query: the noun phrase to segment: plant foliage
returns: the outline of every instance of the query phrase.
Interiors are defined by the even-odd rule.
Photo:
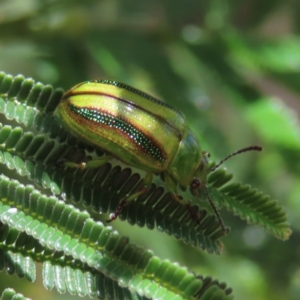
[[[83,143],[72,136],[61,127],[53,113],[64,91],[19,75],[15,77],[1,72],[0,77],[0,112],[5,116],[6,122],[0,126],[0,158],[2,173],[0,177],[0,232],[1,266],[9,274],[14,273],[18,276],[33,282],[36,276],[35,262],[43,263],[43,284],[48,289],[56,288],[60,293],[68,292],[73,295],[87,296],[104,299],[232,299],[231,289],[211,278],[193,274],[185,268],[166,260],[161,260],[150,251],[137,247],[111,227],[99,221],[100,215],[115,210],[119,202],[124,196],[132,193],[142,185],[144,172],[127,166],[116,160],[111,161],[99,168],[84,170],[65,167],[63,161],[81,162],[106,155],[99,150]],[[165,188],[163,178],[156,176],[150,189],[144,194],[124,208],[120,216],[122,220],[151,230],[155,228],[185,243],[209,252],[219,254],[223,247],[220,239],[224,234],[214,214],[208,210],[205,201],[207,193],[201,195],[203,201],[192,197],[188,190],[181,190],[182,196],[193,203],[193,207],[200,217],[198,224],[192,219],[187,208],[174,200]],[[285,213],[278,203],[250,186],[238,183],[228,183],[232,177],[224,168],[209,174],[207,190],[218,207],[222,206],[250,223],[259,225],[272,235],[284,241],[291,234]]]

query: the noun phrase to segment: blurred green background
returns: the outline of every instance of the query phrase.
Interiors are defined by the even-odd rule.
[[[189,247],[155,231],[151,232],[117,221],[112,225],[122,233],[131,237],[131,241],[152,249],[161,257],[176,261],[205,276],[210,275],[231,286],[237,299],[274,299],[300,299],[300,198],[300,128],[299,123],[300,101],[300,1],[248,0],[243,1],[209,0],[204,1],[188,0],[127,0],[86,1],[68,0],[0,0],[0,70],[13,75],[21,74],[39,81],[67,89],[81,81],[104,78],[124,82],[164,100],[185,114],[188,124],[198,136],[204,149],[209,151],[215,161],[240,148],[254,144],[262,145],[265,150],[261,153],[247,153],[233,159],[225,164],[234,175],[234,180],[251,184],[277,200],[287,211],[293,232],[289,240],[284,243],[264,233],[262,229],[249,225],[222,209],[221,213],[226,224],[232,228],[231,234],[223,240],[225,247],[223,254],[219,256],[211,255]],[[48,299],[75,299],[69,295],[59,296],[54,292],[46,292],[42,286],[40,273],[35,285],[1,273],[0,289],[10,286],[30,297]]]

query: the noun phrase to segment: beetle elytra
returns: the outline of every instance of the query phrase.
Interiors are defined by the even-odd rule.
[[[146,171],[145,181],[145,188],[140,191],[121,200],[115,212],[110,215],[110,220],[116,219],[124,205],[146,191],[152,181],[153,174],[163,173],[168,190],[173,194],[174,198],[180,201],[177,195],[177,186],[190,187],[194,195],[200,189],[206,186],[208,174],[230,157],[239,153],[252,150],[259,151],[263,149],[258,146],[252,146],[233,153],[212,169],[209,168],[208,158],[209,154],[202,150],[197,138],[186,124],[184,115],[168,105],[143,92],[124,84],[109,80],[88,81],[77,85],[65,93],[55,112],[59,120],[68,131],[80,139],[92,145],[105,150],[109,155],[98,161],[91,161],[86,164],[86,168],[99,166],[112,157],[116,158],[130,166]],[[209,200],[216,213],[223,231],[227,231],[216,208],[210,199]]]

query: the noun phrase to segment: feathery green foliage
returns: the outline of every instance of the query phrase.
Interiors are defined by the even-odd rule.
[[[31,281],[35,279],[35,262],[43,262],[43,279],[45,287],[49,289],[56,287],[59,292],[63,293],[67,291],[74,295],[119,299],[231,299],[231,289],[215,280],[198,276],[167,260],[161,260],[150,251],[137,247],[129,242],[128,238],[120,236],[112,227],[106,226],[97,220],[102,213],[114,211],[120,201],[124,196],[133,192],[142,184],[143,172],[129,167],[116,160],[108,163],[97,169],[74,170],[57,163],[64,160],[78,162],[105,155],[92,147],[73,137],[60,126],[53,113],[63,93],[61,89],[55,90],[50,86],[37,83],[20,75],[15,77],[0,73],[0,112],[7,118],[7,123],[0,126],[0,161],[4,168],[4,174],[0,178],[0,190],[1,204],[0,209],[1,231],[0,246],[3,256],[3,265],[11,265],[6,270]],[[150,230],[155,228],[193,246],[209,252],[219,254],[222,250],[222,244],[219,240],[224,234],[215,216],[208,211],[186,191],[182,191],[183,197],[190,197],[200,217],[199,225],[192,219],[186,207],[174,200],[165,188],[162,178],[157,176],[149,191],[125,207],[121,214],[120,218],[132,225],[145,226]],[[233,176],[222,169],[211,173],[208,179],[208,191],[218,206],[224,206],[252,224],[260,225],[277,238],[287,239],[291,232],[287,223],[286,216],[281,207],[273,200],[247,185],[237,183],[226,184]]]

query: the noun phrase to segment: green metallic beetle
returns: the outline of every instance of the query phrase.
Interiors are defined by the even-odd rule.
[[[201,149],[198,139],[186,124],[184,115],[168,105],[143,92],[124,84],[108,80],[101,80],[80,83],[65,93],[55,112],[62,125],[72,134],[86,142],[107,151],[109,155],[96,161],[91,161],[86,164],[74,165],[80,167],[97,167],[113,157],[129,165],[146,171],[145,182],[145,188],[138,192],[122,200],[115,212],[111,214],[110,220],[115,220],[127,202],[134,199],[141,194],[145,192],[152,181],[153,174],[163,173],[167,187],[176,199],[180,201],[177,195],[177,185],[190,188],[195,196],[198,190],[206,186],[207,176],[212,171],[209,167],[208,158],[209,154]],[[239,153],[251,150],[261,151],[261,147],[255,146],[239,150],[223,160],[213,170],[228,158]],[[214,205],[210,200],[220,222],[222,229],[226,231],[225,227]]]

